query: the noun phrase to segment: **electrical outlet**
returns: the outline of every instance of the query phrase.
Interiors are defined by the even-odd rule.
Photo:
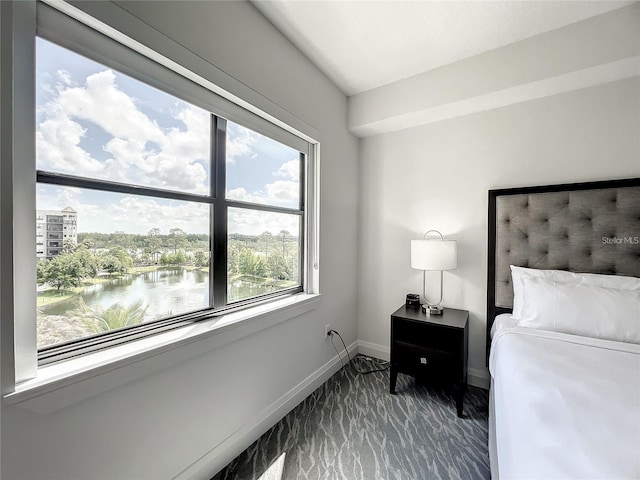
[[[326,324],[325,327],[325,337],[327,337],[331,335],[330,330],[331,330],[331,326],[330,324]]]

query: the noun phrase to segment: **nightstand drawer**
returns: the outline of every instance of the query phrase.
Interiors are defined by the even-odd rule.
[[[402,341],[395,341],[393,345],[393,357],[392,361],[399,366],[401,370],[405,370],[410,374],[426,374],[440,378],[450,377],[457,367],[455,356],[448,352],[411,343]]]
[[[458,351],[460,347],[461,332],[459,330],[451,329],[434,324],[428,324],[424,322],[418,322],[406,320],[395,320],[393,324],[394,333],[393,331],[394,340],[409,343],[416,344],[436,350],[449,351],[453,353]]]

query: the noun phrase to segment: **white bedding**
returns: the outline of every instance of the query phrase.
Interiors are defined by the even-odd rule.
[[[507,479],[640,479],[640,345],[591,338],[507,325],[494,332],[489,364],[492,377],[492,433],[495,444],[491,461],[494,478]]]

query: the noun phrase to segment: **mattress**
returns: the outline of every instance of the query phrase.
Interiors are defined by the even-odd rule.
[[[491,465],[494,479],[640,479],[640,345],[596,339],[514,326],[507,321],[494,332],[489,365],[492,378],[491,397]]]

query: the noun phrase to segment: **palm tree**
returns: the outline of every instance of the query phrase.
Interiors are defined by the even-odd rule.
[[[105,309],[101,307],[90,308],[81,297],[78,301],[78,307],[72,311],[72,315],[80,318],[87,327],[94,333],[100,333],[129,326],[135,325],[143,322],[148,306],[144,306],[143,300],[139,300],[133,304],[127,307],[119,303],[115,303]]]

